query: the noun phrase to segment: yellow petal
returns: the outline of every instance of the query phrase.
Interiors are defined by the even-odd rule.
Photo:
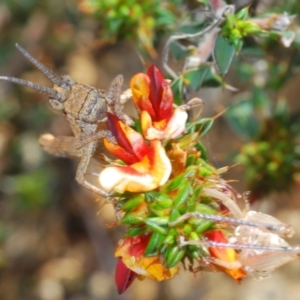
[[[119,241],[115,254],[116,257],[121,257],[124,264],[131,270],[140,276],[139,278],[142,278],[142,276],[147,277],[151,279],[159,281],[166,280],[171,278],[179,272],[179,268],[175,267],[168,269],[162,264],[158,256],[146,257],[142,256],[148,244],[151,235],[147,234],[143,235],[134,237],[128,237]]]
[[[152,122],[151,117],[147,111],[141,111],[141,122],[143,133],[146,139],[151,140],[157,139],[162,140],[170,138],[175,138],[184,132],[186,122],[188,117],[187,112],[183,110],[178,106],[173,112],[171,117],[167,123],[165,119],[159,122]],[[166,122],[165,124],[164,126],[164,122]]]
[[[130,257],[123,258],[123,261],[126,266],[133,271],[138,274],[154,280],[161,281],[170,279],[179,272],[179,268],[175,267],[168,269],[165,268],[157,256],[151,257],[132,257],[134,256]]]
[[[152,104],[149,99],[150,89],[150,80],[148,75],[143,73],[139,73],[134,76],[133,77],[130,82],[130,87],[132,91],[133,95],[133,100],[138,107],[141,111],[145,110],[149,112],[152,117],[155,117],[155,112],[154,112]]]
[[[171,164],[160,141],[156,140],[151,142],[149,149],[149,154],[143,158],[140,162],[127,166],[114,166],[105,168],[100,174],[99,181],[103,189],[109,192],[113,190],[119,193],[124,193],[125,191],[134,192],[143,192],[152,190],[164,184],[168,179],[171,173]]]
[[[135,170],[130,167],[108,167],[100,173],[99,180],[101,185],[105,190],[109,192],[113,190],[119,193],[124,193],[125,191],[134,192],[143,192],[152,190],[156,188],[157,184],[153,180],[153,176],[149,174],[145,173],[143,174],[138,172],[134,172]]]
[[[150,146],[148,155],[150,163],[150,173],[153,175],[154,179],[158,186],[161,186],[166,183],[170,176],[172,169],[171,163],[160,141],[158,140],[152,140]]]

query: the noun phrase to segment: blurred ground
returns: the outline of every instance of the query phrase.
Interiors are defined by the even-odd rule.
[[[42,300],[131,299],[152,300],[156,299],[247,300],[295,300],[300,299],[300,261],[277,270],[272,278],[260,281],[249,278],[240,286],[222,274],[199,273],[196,280],[192,274],[182,271],[180,275],[168,282],[159,283],[148,280],[138,281],[122,296],[118,296],[114,284],[114,269],[116,261],[113,255],[117,241],[122,235],[119,229],[105,227],[116,219],[110,206],[78,186],[74,179],[77,162],[49,156],[39,148],[37,141],[40,134],[50,132],[55,135],[71,135],[70,129],[64,119],[49,108],[47,97],[18,86],[3,82],[0,86],[0,257],[0,300]],[[40,61],[60,75],[69,73],[76,81],[107,89],[112,79],[121,72],[125,76],[124,90],[132,75],[144,69],[133,45],[129,41],[111,45],[103,43],[97,34],[99,25],[93,20],[80,14],[76,8],[76,1],[43,1],[32,0],[24,2],[10,1],[0,1],[0,74],[22,78],[50,87],[48,80],[37,70],[33,68],[13,45],[17,42]],[[272,214],[293,225],[297,233],[291,244],[300,244],[300,219],[299,190],[295,189],[287,195],[275,195],[257,204],[256,209]],[[238,143],[221,118],[204,141],[211,153],[212,162],[220,166],[224,165],[225,154],[234,149]],[[219,105],[225,106],[231,95],[219,89],[201,91],[200,95],[205,101],[204,116],[213,116]],[[299,93],[299,80],[294,80],[283,92],[292,101]],[[241,170],[236,168],[226,176],[241,179],[239,183],[233,183],[239,192],[243,191]],[[299,109],[299,101],[295,102],[293,109]]]

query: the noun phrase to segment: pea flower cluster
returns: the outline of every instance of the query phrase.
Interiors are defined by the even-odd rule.
[[[187,110],[193,104],[178,106],[174,104],[170,81],[164,78],[157,66],[151,65],[146,74],[140,73],[132,78],[130,85],[134,101],[139,111],[139,118],[131,128],[114,115],[109,112],[107,124],[117,143],[104,139],[105,148],[115,157],[107,160],[108,164],[99,175],[99,181],[102,188],[110,193],[119,219],[117,224],[126,226],[126,234],[119,242],[115,254],[118,259],[116,270],[116,282],[119,294],[123,293],[136,278],[141,279],[145,277],[159,281],[170,279],[179,273],[179,263],[183,263],[184,269],[194,272],[200,270],[225,273],[239,283],[247,276],[266,278],[275,268],[300,257],[300,248],[290,246],[285,240],[294,234],[293,228],[271,216],[254,211],[242,211],[236,203],[237,193],[220,176],[227,168],[216,169],[206,159],[205,149],[200,140],[214,122],[209,118],[187,122]],[[198,103],[194,98],[192,104]]]

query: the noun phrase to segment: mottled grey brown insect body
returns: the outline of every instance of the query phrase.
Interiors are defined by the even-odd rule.
[[[85,177],[89,163],[96,150],[99,140],[105,137],[112,142],[116,142],[110,131],[106,129],[105,122],[107,119],[107,111],[116,114],[125,124],[132,124],[132,120],[128,116],[123,113],[123,106],[125,102],[131,98],[131,94],[127,91],[122,95],[121,89],[123,82],[123,76],[119,75],[114,79],[108,91],[100,90],[85,84],[77,84],[70,76],[66,75],[59,77],[39,62],[20,46],[16,45],[18,49],[24,56],[47,76],[50,81],[54,84],[52,88],[45,87],[19,78],[0,76],[0,79],[23,85],[49,96],[49,103],[52,108],[56,110],[61,111],[70,125],[74,135],[73,137],[63,136],[54,137],[52,134],[45,134],[40,137],[39,142],[42,148],[50,154],[58,156],[71,156],[81,158],[77,168],[76,179],[82,186],[100,195],[105,196],[109,195],[101,187],[93,185],[86,180]]]

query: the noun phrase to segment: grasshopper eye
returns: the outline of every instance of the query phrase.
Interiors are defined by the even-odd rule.
[[[70,76],[65,76],[68,77],[64,80],[70,85],[75,85],[76,83]]]
[[[59,101],[56,99],[49,99],[49,103],[52,108],[56,110],[63,110],[64,108],[64,104]]]
[[[68,75],[63,75],[62,77],[61,75],[62,83],[60,85],[63,89],[68,90],[71,88],[69,87],[76,84],[76,82]]]

